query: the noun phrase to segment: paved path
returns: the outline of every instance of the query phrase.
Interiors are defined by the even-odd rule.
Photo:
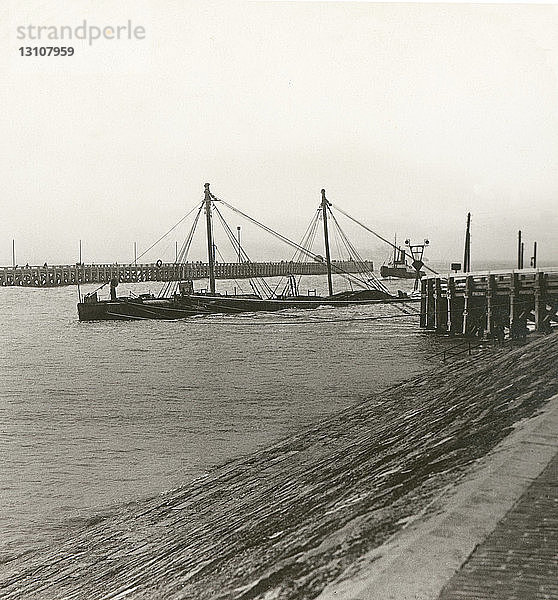
[[[557,482],[558,452],[558,396],[554,396],[539,416],[523,422],[489,454],[481,459],[472,471],[454,486],[450,486],[421,514],[388,542],[370,552],[361,562],[359,573],[349,579],[331,584],[319,595],[319,600],[492,600],[534,600],[538,598],[558,599],[558,493]],[[473,552],[472,560],[459,572]]]
[[[476,549],[460,571],[453,577],[440,596],[440,600],[474,599],[515,600],[558,599],[558,454],[517,503],[500,522],[496,528],[480,546]]]

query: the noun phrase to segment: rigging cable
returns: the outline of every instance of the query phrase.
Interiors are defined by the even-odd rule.
[[[220,202],[234,212],[242,216],[254,224],[296,249],[297,249],[307,256],[321,263],[316,254],[304,248],[300,245],[286,237],[263,224],[223,200],[216,197],[212,194],[213,199]]]
[[[350,244],[330,209],[329,213],[335,226],[334,230],[340,237],[343,243],[351,261],[355,263],[360,270],[360,272],[370,277],[371,273],[366,268],[363,260],[354,246]],[[361,276],[360,277],[356,274],[347,272],[347,278],[351,277],[351,279],[360,282],[363,287],[368,288],[370,287],[369,283],[365,277]]]
[[[318,227],[319,215],[319,208],[310,221],[300,243],[301,246],[307,249],[312,248]],[[302,253],[300,250],[296,250],[289,263],[298,263],[302,262]],[[282,276],[274,289],[274,295],[283,282],[283,277]],[[296,283],[296,287],[299,288],[303,275],[299,274]],[[288,286],[288,282],[285,287],[285,290]],[[291,276],[296,277],[291,272]],[[285,291],[283,291],[284,296]]]
[[[324,263],[324,258],[304,248],[300,245],[256,220],[240,210],[223,200],[211,194],[212,198],[216,201],[220,202],[234,212],[242,216],[248,220],[289,245],[299,250],[306,255],[312,258],[317,262]],[[346,279],[350,280],[352,276],[335,264],[330,265],[334,271]],[[362,288],[369,289],[368,285],[363,283],[354,276],[354,281]]]
[[[142,257],[161,241],[175,229],[197,208],[198,208],[198,204],[197,204],[183,217],[170,229],[155,242],[146,250],[137,257],[136,256],[136,260]],[[202,205],[203,207],[203,202]]]
[[[349,253],[349,255],[353,257],[354,262],[359,266],[362,272],[368,275],[371,275],[371,273],[367,268],[364,260],[356,248],[349,239],[341,227],[338,221],[332,211],[330,207],[328,207],[329,213],[345,247]]]
[[[305,248],[311,249],[313,247],[319,227],[319,223],[320,209],[318,208],[312,221],[311,222],[311,230],[310,230],[306,240],[303,244]],[[302,273],[298,275],[297,283],[297,287],[299,287],[302,280],[303,275]],[[298,253],[297,262],[301,263],[303,259],[302,253]]]
[[[180,252],[174,265],[183,263],[189,251],[192,241],[204,204],[203,202],[199,206],[198,211],[196,215],[187,237],[181,248]],[[159,297],[173,294],[178,286],[178,281],[168,281],[159,293]],[[191,210],[187,216],[192,212]]]
[[[233,248],[236,252],[240,251],[241,257],[245,259],[246,262],[250,263],[252,262],[243,248],[238,243],[238,241],[234,235],[228,224],[219,210],[218,207],[214,206],[214,210],[218,216],[222,226],[232,244]],[[254,292],[258,295],[264,295],[264,291],[268,296],[273,295],[273,290],[265,280],[264,278],[249,278],[250,284],[253,290],[255,285],[257,289],[258,284],[262,288],[262,292]]]
[[[373,272],[366,268],[366,264],[364,260],[347,236],[339,224],[337,219],[329,207],[327,207],[335,225],[338,230],[345,245],[349,252],[353,254],[357,260],[357,263],[362,272],[366,274],[369,279],[367,283],[372,285],[373,288],[386,293],[389,293],[388,288],[375,276]]]
[[[331,203],[337,210],[351,220],[356,223],[369,232],[393,248],[397,248],[394,244],[371,229],[358,220],[353,217],[334,204]],[[423,267],[435,274],[439,274],[435,270],[431,268],[424,264]]]

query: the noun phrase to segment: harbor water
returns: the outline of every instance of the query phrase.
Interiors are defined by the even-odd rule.
[[[0,561],[63,537],[98,514],[117,510],[122,503],[158,494],[204,475],[215,466],[268,445],[337,410],[343,409],[412,375],[434,367],[431,357],[446,342],[418,330],[418,303],[401,307],[386,305],[284,311],[270,314],[200,317],[177,321],[101,322],[79,323],[76,309],[77,289],[69,287],[46,289],[1,288],[0,309],[3,342],[0,351]],[[119,295],[159,290],[156,283],[119,286]],[[306,278],[300,290],[321,288],[323,278]],[[389,282],[391,288],[409,289],[413,282]],[[232,290],[233,282],[218,282],[222,289]]]

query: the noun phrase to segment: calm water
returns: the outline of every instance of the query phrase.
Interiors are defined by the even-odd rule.
[[[158,493],[204,474],[213,466],[271,443],[336,410],[350,406],[374,392],[433,365],[429,358],[442,342],[419,331],[417,317],[371,320],[375,316],[402,314],[393,306],[360,307],[225,317],[206,317],[174,322],[159,321],[78,323],[75,287],[44,290],[0,288],[0,322],[3,330],[0,354],[0,557],[23,551],[56,537],[84,518],[128,500]],[[119,294],[159,289],[154,283],[119,288]],[[320,288],[318,281],[311,281],[301,287]]]

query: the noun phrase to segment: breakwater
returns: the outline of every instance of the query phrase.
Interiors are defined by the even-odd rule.
[[[106,514],[96,516],[59,543],[46,549],[10,559],[0,566],[0,589],[5,599],[66,599],[90,597],[107,599],[255,599],[259,598],[314,599],[328,582],[355,572],[360,556],[385,542],[479,459],[503,440],[519,420],[533,416],[558,390],[555,367],[558,351],[558,335],[552,334],[523,347],[499,349],[476,360],[459,363],[409,380],[312,426],[308,430],[264,450],[214,469],[206,477],[153,498],[131,503]]]
[[[209,264],[200,262],[190,262],[181,264],[157,262],[147,264],[89,264],[0,267],[0,286],[49,287],[94,283],[105,283],[116,278],[120,283],[129,283],[153,281],[163,282],[172,281],[205,279],[209,278]],[[283,262],[274,262],[215,263],[215,278],[220,279],[244,279],[256,277],[269,277],[293,275],[320,275],[328,273],[325,262]],[[363,263],[351,261],[332,261],[333,272],[343,272],[354,273],[373,270],[372,260]]]

